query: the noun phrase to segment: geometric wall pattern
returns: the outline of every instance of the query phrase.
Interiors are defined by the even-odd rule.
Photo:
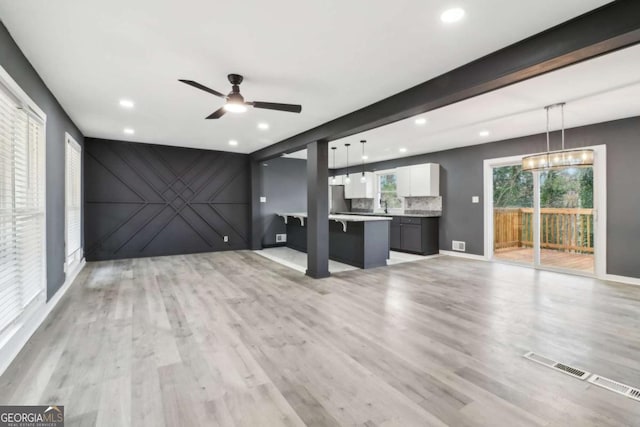
[[[87,260],[104,260],[242,249],[250,247],[250,164],[248,155],[224,152],[85,138],[85,252]],[[228,242],[224,242],[224,236],[228,236]]]

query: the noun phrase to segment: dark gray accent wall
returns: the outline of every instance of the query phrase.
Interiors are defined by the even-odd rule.
[[[85,142],[85,200],[86,222],[85,228],[86,244],[85,251],[87,260],[103,260],[243,249],[249,248],[251,226],[250,187],[251,172],[248,155],[223,152],[87,138]],[[228,242],[224,242],[224,236],[228,236]]]
[[[65,137],[65,131],[73,136],[79,144],[83,146],[83,135],[66,113],[17,45],[4,25],[0,21],[0,64],[47,116],[46,134],[46,226],[47,246],[46,250],[47,262],[47,300],[51,298],[63,284],[65,280],[64,266],[65,258]]]
[[[276,234],[286,233],[286,228],[282,219],[275,214],[285,212],[307,212],[307,181],[306,160],[287,158],[282,157],[259,163],[260,171],[259,196],[266,196],[266,203],[258,203],[259,213],[258,217],[262,227],[262,247],[272,246],[276,244],[275,238]]]
[[[640,251],[640,173],[637,168],[640,163],[640,116],[566,130],[567,148],[606,144],[607,148],[607,268],[609,274],[640,278],[640,266],[637,255]],[[483,160],[546,151],[545,134],[531,136],[374,163],[366,165],[367,170],[383,170],[401,166],[431,162],[441,164],[440,190],[443,197],[443,215],[440,221],[440,250],[451,250],[451,240],[467,241],[467,253],[484,255]],[[557,149],[559,142],[559,133],[552,133],[552,141]],[[480,196],[481,204],[471,204],[471,196]],[[338,170],[339,175],[345,170]]]

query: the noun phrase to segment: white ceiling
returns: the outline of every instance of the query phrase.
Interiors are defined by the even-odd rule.
[[[544,132],[546,128],[546,115],[544,106],[560,102],[567,102],[565,109],[565,126],[569,128],[640,115],[640,44],[632,47],[590,60],[495,91],[382,127],[332,142],[330,146],[337,146],[336,167],[346,167],[346,150],[343,143],[350,143],[350,163],[361,163],[361,140],[366,139],[367,163],[530,135]],[[561,128],[560,109],[552,109],[550,113],[552,130]],[[296,158],[306,158],[306,150],[287,155]],[[417,117],[428,119],[424,125],[416,125],[415,121]],[[489,137],[480,137],[480,131],[490,131]],[[552,141],[553,148],[559,149],[559,141]],[[406,153],[399,153],[400,148],[406,148]]]
[[[364,0],[325,0],[321,1],[277,0],[210,1],[204,0],[54,0],[0,0],[0,16],[20,47],[83,133],[90,136],[249,153],[379,100],[602,5],[608,0],[540,0],[523,2],[510,0],[456,1],[397,0],[393,2]],[[246,75],[241,92],[250,100],[303,104],[302,114],[254,110],[242,115],[227,115],[220,120],[203,120],[222,104],[220,99],[177,82],[179,78],[193,79],[225,93],[230,89],[225,75],[232,72]],[[448,25],[440,22],[439,13],[453,5],[466,9],[464,21]],[[119,98],[132,99],[137,105],[129,112],[118,107]],[[258,121],[268,121],[271,130],[261,131],[255,127]],[[133,138],[122,134],[124,126],[136,129]],[[236,148],[226,144],[230,138],[240,142]]]

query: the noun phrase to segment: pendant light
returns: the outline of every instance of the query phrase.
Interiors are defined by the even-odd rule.
[[[361,140],[362,148],[362,172],[360,180],[361,183],[366,183],[366,180],[364,167],[365,161],[364,163],[365,155],[365,148],[366,140]]]
[[[565,143],[564,110],[565,103],[550,105],[545,107],[546,113],[546,129],[547,151],[543,153],[536,154],[523,157],[522,162],[522,171],[532,171],[567,168],[574,167],[583,167],[593,165],[594,159],[594,152],[590,149],[579,149],[565,150]],[[554,151],[550,151],[550,141],[549,118],[550,110],[559,106],[561,110],[561,132],[562,146],[561,150]]]
[[[351,180],[349,174],[349,148],[350,144],[346,142],[345,146],[347,151],[346,155],[347,157],[347,162],[346,171],[347,171],[346,175],[345,180],[344,179],[345,184],[350,184]]]
[[[335,155],[337,147],[333,146],[335,147],[331,147],[331,149],[333,153],[333,174],[331,180],[331,185],[335,185],[336,184],[335,167]]]

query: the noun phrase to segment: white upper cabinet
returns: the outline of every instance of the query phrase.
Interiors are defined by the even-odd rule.
[[[397,168],[397,189],[399,197],[418,197],[439,196],[439,165],[430,163],[428,164],[422,164]]]
[[[331,176],[329,176],[329,185],[344,185],[344,175],[336,175],[335,178],[335,182],[333,181],[333,177]]]
[[[345,191],[345,199],[368,198],[375,198],[375,174],[370,172],[365,172],[365,183],[361,182],[362,173],[354,173],[350,174],[350,183],[344,183]]]
[[[398,197],[410,197],[411,175],[411,167],[410,166],[406,167],[401,167],[397,168],[396,174],[396,178],[397,192]]]

